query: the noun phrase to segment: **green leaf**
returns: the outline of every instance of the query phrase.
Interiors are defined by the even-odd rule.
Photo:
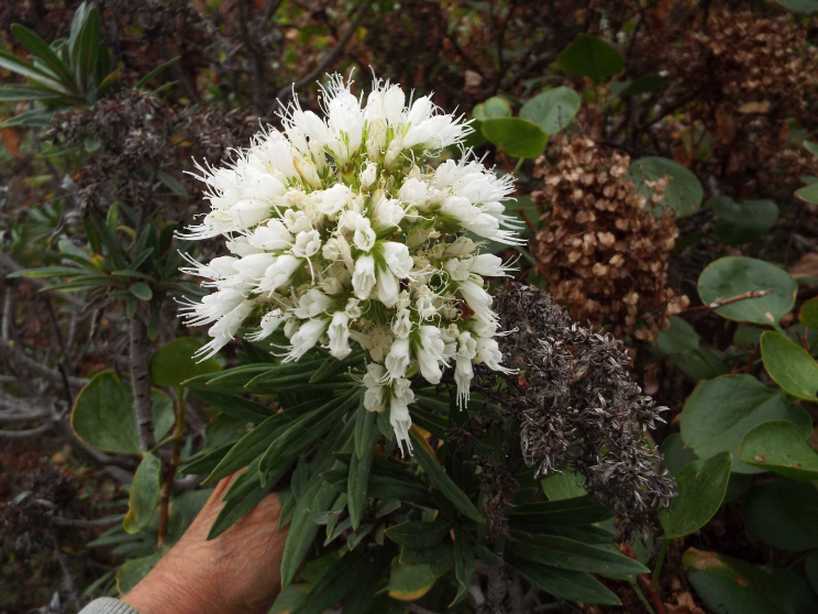
[[[87,443],[100,450],[108,452],[136,454],[140,452],[136,423],[133,411],[131,389],[112,371],[104,371],[95,375],[77,396],[71,415],[71,424],[78,436]]]
[[[327,511],[337,496],[337,489],[323,481],[317,479],[312,481],[307,489],[298,500],[293,515],[293,519],[288,531],[281,562],[281,577],[282,587],[285,588],[291,583],[317,534],[319,527],[313,520],[314,516],[321,512]]]
[[[535,158],[543,152],[547,143],[548,135],[541,130],[539,126],[525,119],[513,118],[487,119],[481,123],[481,129],[485,138],[511,157],[518,158]]]
[[[450,529],[450,523],[440,520],[432,522],[414,521],[407,521],[392,526],[385,530],[385,534],[390,540],[401,546],[419,549],[430,548],[441,543],[448,534]]]
[[[800,399],[818,402],[818,365],[813,357],[805,349],[782,334],[774,331],[766,331],[761,338],[761,354],[766,371],[770,376],[784,391],[793,396]]]
[[[176,339],[158,349],[152,356],[150,365],[152,382],[158,386],[178,386],[184,381],[196,376],[221,371],[221,366],[217,360],[213,358],[204,361],[198,362],[193,359],[193,355],[200,346],[200,342],[193,337],[177,337]]]
[[[123,527],[126,532],[132,534],[137,533],[147,527],[160,500],[161,464],[160,459],[149,452],[145,452],[140,463],[135,472],[129,490],[129,497],[128,512],[123,521]]]
[[[158,552],[139,558],[129,559],[122,565],[118,569],[116,573],[116,585],[120,595],[123,595],[130,591],[141,579],[145,577],[161,558],[162,553]]]
[[[811,428],[811,419],[803,409],[794,406],[776,389],[765,385],[752,376],[744,374],[726,375],[700,383],[686,400],[680,417],[681,435],[685,445],[689,446],[699,459],[706,460],[722,452],[730,451],[737,460],[739,449],[745,436],[760,425],[771,422],[784,420],[792,423],[799,432],[808,432]],[[733,471],[741,473],[758,473],[757,469],[742,463],[734,463]]]
[[[175,57],[157,66],[142,77],[137,82],[134,86],[134,88],[139,89],[143,87],[154,78],[181,59],[181,56],[175,56]]]
[[[476,568],[476,559],[471,541],[467,533],[463,530],[459,528],[455,530],[453,554],[455,578],[457,583],[457,593],[449,605],[449,610],[453,606],[465,599],[471,584]]]
[[[358,410],[355,417],[354,443],[355,453],[358,459],[362,459],[368,452],[377,436],[376,421],[376,414],[366,410],[362,405]]]
[[[660,519],[666,538],[671,539],[685,536],[698,530],[709,522],[718,510],[725,497],[729,480],[731,467],[731,460],[729,452],[723,452],[705,461],[696,461],[684,467],[677,477],[678,495],[673,499],[669,508],[660,512]]]
[[[797,284],[784,270],[766,261],[745,257],[727,256],[714,261],[707,265],[700,275],[698,281],[698,293],[703,303],[707,304],[720,300],[735,298],[754,291],[766,291],[767,295],[760,297],[749,297],[718,308],[715,312],[729,320],[767,325],[775,324],[793,308],[797,291]]]
[[[522,107],[519,114],[521,118],[526,119],[539,126],[548,135],[555,134],[569,125],[581,107],[581,96],[571,88],[561,86],[543,92],[527,101]]]
[[[650,572],[647,568],[639,562],[624,555],[614,548],[588,544],[561,536],[539,535],[523,535],[510,545],[514,557],[557,568],[599,574],[610,578],[623,579]]]
[[[663,439],[660,448],[661,454],[665,465],[670,472],[674,475],[678,475],[687,465],[697,460],[696,455],[691,448],[686,447],[679,433],[673,433]]]
[[[766,573],[742,561],[712,552],[689,548],[683,556],[682,562],[691,583],[699,596],[714,614],[780,614],[785,611],[782,607],[785,596],[765,595]]]
[[[78,436],[84,441],[95,448],[108,452],[131,454],[140,454],[139,441],[133,409],[133,400],[130,386],[122,381],[113,371],[103,371],[96,374],[77,396],[71,415],[71,424]],[[152,391],[152,406],[154,434],[157,440],[161,440],[168,432],[174,420],[172,401],[167,395],[158,391]]]
[[[150,301],[153,297],[153,292],[150,286],[143,282],[136,282],[131,284],[129,288],[130,293],[140,300],[146,302]]]
[[[73,84],[73,80],[70,72],[64,63],[51,48],[45,40],[31,30],[20,24],[14,23],[11,27],[11,31],[16,40],[30,52],[44,63],[55,75],[66,88],[72,89]]]
[[[262,487],[261,480],[255,466],[233,481],[224,497],[224,504],[208,533],[208,540],[216,538],[253,510],[267,495],[268,490]]]
[[[484,518],[471,500],[452,480],[437,460],[433,450],[422,436],[418,435],[414,428],[409,432],[414,444],[414,458],[426,474],[430,481],[455,507],[459,511],[467,517],[479,523],[485,522]]]
[[[779,4],[785,8],[795,13],[806,14],[811,14],[818,11],[818,0],[774,0]]]
[[[590,77],[596,83],[603,83],[621,71],[624,67],[624,60],[620,53],[607,42],[595,37],[584,34],[579,34],[574,41],[559,54],[557,61],[558,65],[569,75]]]
[[[707,204],[714,212],[715,222],[714,231],[720,240],[727,243],[738,244],[757,239],[763,237],[777,222],[779,215],[779,209],[775,202],[770,200],[750,200],[737,202],[726,196],[719,196],[710,199]]]
[[[815,297],[804,302],[801,306],[799,313],[799,321],[807,328],[818,331],[818,297]]]
[[[669,326],[658,333],[654,346],[658,352],[668,357],[671,363],[689,377],[695,380],[714,378],[729,370],[716,352],[709,348],[701,346],[699,335],[693,327],[683,319],[677,316],[672,316],[669,321]]]
[[[812,428],[805,430],[789,422],[771,422],[760,426],[748,434],[741,447],[741,459],[747,463],[792,479],[818,480],[818,453],[807,443]]]
[[[750,534],[762,540],[772,547],[791,552],[801,552],[818,547],[818,492],[812,484],[800,483],[782,479],[755,486],[750,492],[743,507],[745,525]]]
[[[796,190],[795,195],[797,198],[809,204],[818,204],[818,182],[815,182]]]
[[[660,202],[655,209],[660,212],[665,208],[672,210],[678,218],[690,216],[699,209],[704,195],[703,189],[697,177],[689,170],[670,159],[659,157],[643,157],[631,163],[629,170],[629,174],[641,195],[650,200],[655,191],[646,183],[668,178],[668,183],[664,191]]]
[[[475,106],[472,112],[472,116],[477,120],[481,122],[487,120],[500,118],[511,117],[512,113],[512,109],[510,104],[507,99],[498,96],[494,96]]]
[[[532,563],[514,558],[509,563],[533,585],[558,598],[590,604],[609,605],[616,606],[622,604],[616,595],[590,574],[586,573],[556,568]]]
[[[359,458],[357,453],[352,453],[348,470],[347,497],[348,510],[353,530],[358,530],[362,516],[367,504],[367,498],[369,478],[374,452],[374,448],[377,432],[374,428],[369,431],[369,441],[365,444],[363,457]]]
[[[587,495],[584,478],[580,473],[573,471],[564,471],[559,473],[555,473],[542,479],[541,482],[543,493],[548,497],[549,501],[559,501],[572,499]]]
[[[49,90],[65,95],[70,95],[70,92],[60,83],[43,70],[25,63],[12,54],[5,51],[0,50],[0,68],[16,73],[33,81],[39,85]]]
[[[402,565],[396,560],[393,564],[387,588],[389,596],[400,601],[415,601],[423,597],[434,585],[438,576],[430,564]]]
[[[514,524],[522,520],[533,522],[552,527],[574,527],[607,520],[611,517],[611,513],[606,509],[598,504],[589,496],[585,496],[557,501],[544,501],[513,506],[508,512],[509,518]]]
[[[61,97],[61,94],[46,90],[30,87],[11,85],[4,85],[0,87],[0,102],[10,102],[54,99]]]

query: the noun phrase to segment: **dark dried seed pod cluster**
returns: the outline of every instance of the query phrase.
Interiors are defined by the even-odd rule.
[[[575,319],[609,327],[618,337],[632,335],[639,339],[652,339],[664,325],[669,316],[679,312],[688,304],[688,299],[667,286],[668,260],[678,232],[671,213],[658,216],[649,207],[660,200],[664,186],[658,181],[650,204],[627,175],[630,160],[627,155],[598,146],[594,141],[583,137],[557,137],[549,150],[550,161],[540,157],[534,174],[543,179],[543,187],[531,194],[544,211],[544,227],[536,236],[535,250],[538,266],[554,299],[567,308]]]
[[[498,312],[507,327],[516,326],[516,332],[501,339],[501,349],[509,365],[520,370],[505,405],[517,415],[521,426],[521,445],[524,461],[542,476],[568,468],[583,474],[589,492],[612,510],[625,532],[649,526],[656,510],[667,505],[674,494],[674,481],[663,465],[660,453],[646,433],[662,421],[660,414],[668,409],[657,406],[651,397],[643,393],[628,371],[629,357],[623,344],[609,335],[595,332],[579,325],[542,290],[511,282],[497,297]]]

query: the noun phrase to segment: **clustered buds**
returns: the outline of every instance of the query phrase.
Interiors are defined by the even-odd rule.
[[[213,290],[199,301],[189,301],[181,308],[188,325],[209,325],[210,341],[197,352],[199,358],[211,357],[240,333],[253,342],[262,342],[281,329],[288,342],[281,354],[284,361],[296,361],[313,348],[322,347],[337,359],[346,359],[357,345],[369,358],[363,381],[365,409],[376,412],[388,411],[398,441],[410,448],[408,430],[412,423],[408,407],[415,400],[410,381],[417,374],[431,384],[439,384],[444,370],[453,366],[459,404],[467,404],[474,362],[505,372],[497,341],[498,323],[484,277],[504,277],[509,269],[498,256],[480,252],[481,240],[517,244],[514,222],[503,213],[512,188],[511,178],[497,176],[466,150],[458,160],[444,158],[444,148],[459,145],[472,130],[462,118],[441,112],[426,96],[407,101],[401,87],[376,80],[365,102],[350,91],[350,85],[336,74],[322,91],[322,116],[302,109],[297,98],[280,113],[284,131],[267,127],[224,168],[199,167],[198,178],[206,184],[211,210],[182,237],[189,239],[223,237],[228,253],[203,264],[189,257],[188,273],[204,278],[203,286]]]
[[[597,146],[592,140],[582,137],[557,137],[549,151],[554,158],[553,163],[544,164],[544,159],[539,160],[534,173],[543,180],[543,187],[532,194],[545,211],[543,229],[537,234],[535,252],[539,268],[554,299],[566,307],[577,320],[610,326],[617,336],[632,335],[639,339],[650,339],[663,327],[669,316],[679,312],[689,303],[687,297],[677,295],[667,284],[668,260],[678,232],[671,213],[656,216],[651,210],[661,197],[662,184],[657,183],[652,201],[640,194],[627,174],[630,161],[627,155]]]

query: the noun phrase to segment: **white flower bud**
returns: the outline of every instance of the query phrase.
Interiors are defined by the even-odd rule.
[[[293,241],[293,237],[284,224],[278,219],[273,219],[268,221],[263,225],[257,227],[247,238],[248,243],[256,248],[267,251],[275,251],[287,249]]]
[[[369,189],[375,182],[377,178],[377,164],[368,161],[359,175],[360,184],[363,189]]]
[[[458,288],[470,309],[474,312],[476,317],[480,320],[487,321],[494,321],[498,318],[491,309],[493,298],[480,285],[471,280],[468,280],[459,284]]]
[[[398,279],[387,269],[382,269],[377,272],[376,292],[379,301],[386,307],[391,308],[397,304],[400,290]]]
[[[333,316],[328,329],[328,333],[330,354],[334,357],[340,360],[345,358],[352,352],[349,342],[349,316],[344,312],[335,312]]]
[[[330,188],[314,193],[318,203],[318,209],[323,215],[332,216],[341,211],[351,198],[352,192],[348,186],[340,183],[337,183]]]
[[[392,333],[398,338],[404,339],[409,337],[412,329],[412,323],[410,319],[410,311],[406,308],[400,308],[398,311],[392,324]]]
[[[360,257],[356,261],[352,278],[352,284],[356,297],[361,300],[365,300],[369,298],[376,283],[374,258],[368,254]]]
[[[392,273],[400,279],[404,279],[408,277],[414,265],[413,259],[410,255],[408,247],[405,244],[391,241],[385,241],[380,244],[384,261]]]
[[[385,359],[385,364],[389,381],[404,377],[411,360],[409,348],[409,342],[408,338],[397,338],[391,345],[390,350]]]
[[[401,448],[402,455],[404,452],[404,448],[411,453],[412,447],[409,431],[412,425],[411,416],[408,409],[408,405],[414,402],[415,396],[410,386],[410,382],[405,379],[398,379],[393,384],[392,395],[390,401],[390,423],[395,433],[398,444]]]
[[[501,258],[493,254],[486,253],[475,256],[472,261],[471,271],[479,275],[491,277],[498,277],[507,276],[507,270],[504,266]]]
[[[404,182],[399,191],[398,197],[402,202],[419,207],[425,203],[429,194],[429,187],[424,181],[411,177]]]
[[[420,371],[425,380],[432,384],[437,384],[441,381],[442,374],[440,363],[443,359],[443,355],[445,348],[440,329],[434,326],[424,325],[419,328],[419,342],[416,354]]]
[[[404,211],[397,200],[389,199],[383,197],[377,201],[373,208],[373,213],[372,213],[374,225],[377,230],[381,231],[398,226],[401,222],[404,216]]]
[[[298,318],[303,319],[313,318],[329,309],[332,304],[332,299],[328,296],[319,290],[311,287],[306,293],[301,296],[298,302],[298,306],[293,312]]]
[[[280,309],[276,308],[266,313],[260,320],[259,329],[255,332],[246,336],[249,341],[256,342],[264,340],[273,334],[278,328],[283,321],[285,317]]]

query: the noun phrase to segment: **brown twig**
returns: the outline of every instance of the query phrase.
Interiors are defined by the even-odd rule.
[[[276,97],[282,105],[300,88],[312,82],[324,72],[330,68],[338,59],[348,43],[357,30],[370,5],[369,1],[362,1],[357,8],[349,25],[347,30],[338,42],[337,45],[327,52],[315,68],[306,75],[291,85],[281,88],[276,95]]]
[[[165,468],[164,480],[161,487],[159,508],[160,512],[157,540],[159,546],[164,545],[166,541],[171,497],[176,473],[180,461],[181,449],[184,437],[186,409],[186,401],[181,397],[181,392],[177,390],[175,403],[176,415],[173,437],[173,445],[170,459]]]
[[[713,310],[745,300],[765,297],[772,291],[768,290],[753,290],[751,291],[747,291],[735,296],[726,298],[721,298],[706,304],[689,307],[683,311],[685,313],[704,310]]]
[[[151,384],[149,368],[149,360],[150,348],[147,329],[139,311],[131,319],[129,329],[129,355],[131,382],[133,394],[134,411],[136,419],[141,450],[149,450],[155,444],[152,429],[152,411]]]

